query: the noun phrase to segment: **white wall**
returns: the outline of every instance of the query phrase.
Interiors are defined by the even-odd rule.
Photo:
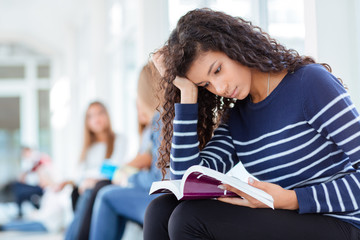
[[[78,159],[81,146],[84,112],[90,100],[101,100],[107,103],[111,102],[112,83],[107,79],[106,58],[106,33],[107,27],[106,23],[107,5],[109,1],[97,0],[64,0],[60,1],[54,0],[36,0],[26,1],[16,0],[10,1],[0,0],[0,43],[21,43],[50,59],[51,63],[51,91],[50,95],[52,138],[52,155],[55,162],[58,166],[60,172],[68,174],[71,167]],[[37,146],[37,132],[31,131],[31,127],[22,128],[21,142]],[[36,119],[28,119],[23,116],[22,121],[26,121],[26,126],[37,124]],[[36,103],[26,101],[22,107],[30,111]],[[30,114],[30,116],[37,116],[37,114]]]
[[[69,1],[46,1],[42,0],[24,1],[17,0],[11,1],[0,0],[0,42],[5,44],[8,43],[19,43],[43,55],[51,61],[53,69],[51,83],[54,87],[55,82],[63,78],[70,81],[71,69],[71,61],[69,61],[73,49],[71,44],[73,35],[67,33],[71,32],[71,25],[69,20],[77,17],[73,8],[75,6]],[[38,115],[32,111],[37,102],[27,100],[22,102],[21,108],[26,110],[22,116],[21,143],[33,146],[37,146],[38,142],[37,132],[31,131],[31,129],[37,129],[37,120],[32,117]],[[68,145],[64,144],[59,137],[60,134],[70,140],[71,129],[65,127],[68,123],[62,127],[53,129],[53,148],[55,155],[55,160],[59,162],[70,157],[71,154],[65,154],[68,150]],[[29,96],[31,89],[27,89]],[[33,73],[29,73],[28,76],[33,76]],[[61,106],[56,111],[62,110]],[[54,115],[55,109],[52,113]]]
[[[168,36],[167,0],[76,0],[33,0],[29,1],[15,0],[10,1],[0,0],[0,43],[21,43],[49,58],[51,62],[51,91],[50,96],[52,132],[52,156],[60,171],[68,176],[78,159],[82,143],[83,122],[85,110],[90,101],[97,100],[103,101],[108,107],[113,120],[113,127],[116,132],[123,132],[129,137],[130,149],[136,150],[137,140],[137,129],[135,105],[136,87],[138,76],[142,66],[149,59],[149,53],[163,44]],[[22,142],[32,140],[36,146],[37,138],[37,131],[31,131],[31,125],[36,125],[35,113],[32,119],[21,119],[27,126],[21,138]],[[35,103],[27,101],[23,107],[30,110]],[[130,44],[134,52],[128,52],[126,48]]]
[[[139,0],[140,11],[139,12],[139,28],[140,26],[138,39],[139,47],[139,58],[140,62],[145,62],[149,59],[149,54],[163,45],[168,38],[170,33],[169,29],[168,6],[168,0]]]
[[[360,9],[360,1],[356,0],[346,0],[342,1],[334,0],[305,0],[306,43],[306,54],[314,56],[318,62],[326,62],[332,67],[334,75],[342,79],[347,87],[354,102],[358,109],[360,108],[360,19],[359,15]]]

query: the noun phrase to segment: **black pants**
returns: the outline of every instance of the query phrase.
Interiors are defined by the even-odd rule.
[[[12,185],[12,190],[15,197],[16,202],[18,206],[18,216],[22,218],[22,208],[21,206],[24,201],[29,201],[33,204],[35,208],[39,209],[40,205],[40,198],[43,194],[43,189],[39,186],[34,186],[26,184],[19,182],[14,182]],[[34,195],[35,196],[37,197],[35,199]]]
[[[81,223],[80,222],[79,236],[78,240],[85,240],[89,239],[89,235],[91,222],[93,206],[95,202],[97,194],[99,190],[106,186],[111,184],[111,180],[103,180],[96,183],[96,184],[93,189],[89,200],[87,204],[87,209]]]
[[[80,195],[79,191],[78,186],[74,186],[74,187],[71,194],[71,198],[72,208],[73,212],[75,212],[78,199],[79,199]]]
[[[160,240],[169,239],[173,240],[202,239],[231,240],[235,239],[248,240],[275,240],[340,240],[360,239],[360,230],[350,224],[334,218],[320,215],[321,214],[299,214],[295,211],[283,210],[261,209],[253,209],[225,203],[215,200],[205,200],[177,201],[173,195],[168,194],[159,197],[151,202],[147,209],[145,216],[144,229],[144,240]]]

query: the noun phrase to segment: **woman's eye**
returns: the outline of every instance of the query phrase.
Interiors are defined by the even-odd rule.
[[[209,86],[209,82],[207,82],[202,86],[205,88],[207,88]]]
[[[215,74],[219,73],[221,69],[221,65],[216,69]]]

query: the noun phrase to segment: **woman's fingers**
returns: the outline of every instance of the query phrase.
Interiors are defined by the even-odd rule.
[[[155,66],[159,72],[161,76],[164,76],[166,70],[164,64],[164,58],[163,54],[160,53],[160,51],[158,51],[152,55],[152,60]]]
[[[247,194],[243,192],[236,188],[226,184],[223,185],[226,190],[230,191],[235,193],[242,198],[250,200],[250,199],[254,199],[254,198]]]
[[[246,206],[252,208],[267,208],[269,207],[258,200],[243,192],[238,189],[226,184],[225,184],[223,185],[226,190],[236,193],[237,195],[241,197],[242,198],[237,198],[231,199],[234,197],[232,197],[228,199],[226,198],[224,202],[225,202],[237,205]],[[225,198],[218,198],[218,200],[222,201]]]
[[[220,197],[222,198],[218,198],[218,200],[224,202],[229,203],[234,205],[245,206],[249,206],[249,202],[244,198],[236,197]]]
[[[180,77],[176,77],[173,82],[174,85],[181,90],[185,89],[189,88],[187,89],[192,89],[196,87],[196,85],[192,82],[186,78]]]

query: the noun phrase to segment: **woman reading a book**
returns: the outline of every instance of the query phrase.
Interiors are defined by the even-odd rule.
[[[275,211],[242,192],[226,185],[221,186],[238,194],[241,198],[219,198],[215,200],[177,201],[173,195],[164,195],[152,201],[147,210],[144,228],[144,239],[332,239],[357,239],[360,235],[360,174],[359,170],[360,156],[360,117],[342,83],[330,73],[330,67],[325,64],[317,64],[313,58],[299,55],[295,50],[289,50],[261,30],[245,20],[207,9],[198,9],[188,13],[181,18],[164,47],[154,54],[153,59],[163,78],[165,89],[162,106],[163,138],[160,150],[160,165],[163,171],[169,168],[172,179],[179,179],[188,167],[195,165],[202,165],[225,173],[240,161],[249,173],[256,177],[259,181],[249,178],[249,184],[270,194],[274,200]]]

